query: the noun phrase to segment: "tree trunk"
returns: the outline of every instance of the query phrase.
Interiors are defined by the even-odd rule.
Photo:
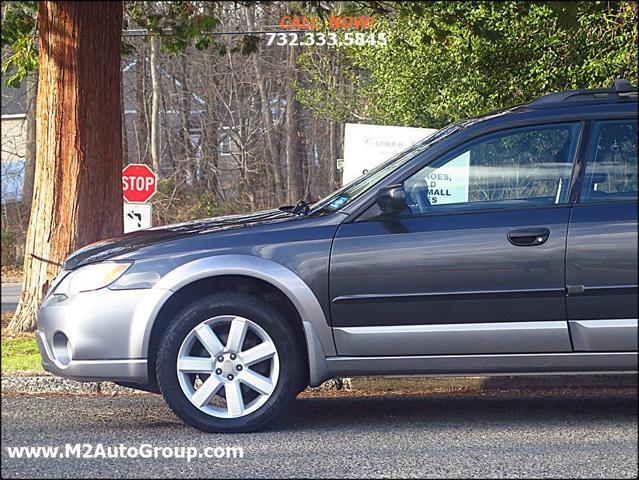
[[[187,53],[181,55],[180,62],[180,66],[177,76],[181,84],[180,109],[180,121],[181,125],[180,132],[181,145],[177,168],[179,169],[178,178],[183,176],[186,183],[192,185],[196,185],[195,178],[196,168],[191,139],[190,134],[190,126],[191,96],[188,84],[188,70]]]
[[[130,162],[129,141],[128,135],[130,130],[128,129],[125,103],[124,88],[124,73],[121,69],[120,92],[120,110],[122,121],[122,156],[120,164],[122,169]]]
[[[252,54],[255,74],[261,101],[261,114],[263,126],[266,134],[266,142],[273,170],[273,174],[275,187],[275,199],[279,203],[282,192],[282,176],[278,145],[275,133],[272,114],[261,65],[261,56],[257,53]],[[248,5],[246,9],[247,27],[251,30],[255,30],[255,5]]]
[[[33,73],[27,76],[26,83],[26,99],[27,103],[26,120],[26,140],[24,172],[24,180],[22,196],[22,203],[24,212],[30,212],[33,196],[33,189],[36,159],[36,113],[37,91],[37,74]]]
[[[206,89],[204,93],[205,104],[208,112],[204,115],[205,120],[201,124],[201,143],[202,153],[200,161],[200,178],[199,185],[215,195],[219,196],[222,201],[226,201],[226,196],[218,173],[219,159],[219,142],[218,133],[219,127],[217,110],[218,106],[210,89]]]
[[[297,79],[297,49],[294,47],[290,47],[289,58],[290,86],[286,98],[286,130],[287,134],[286,151],[287,181],[287,203],[293,204],[301,199],[303,193],[302,192],[301,178],[302,174],[301,168],[302,160],[302,141],[300,129],[299,109],[300,111],[299,103],[295,98],[295,92],[293,86],[294,81]]]
[[[159,145],[160,150],[159,159],[160,157],[159,167],[163,169],[163,176],[173,176],[176,171],[175,164],[175,157],[173,147],[174,142],[172,137],[173,131],[172,125],[174,121],[173,117],[171,105],[167,105],[169,99],[165,96],[160,96],[160,114],[158,118],[158,128],[160,139]],[[160,81],[159,93],[167,87]],[[161,119],[165,119],[166,124],[166,128],[161,129]],[[179,180],[179,176],[176,178]]]
[[[122,153],[120,98],[120,69],[122,6],[121,2],[40,2],[38,19],[39,75],[36,128],[37,155],[31,216],[26,241],[22,295],[15,314],[9,326],[10,331],[29,331],[35,329],[37,310],[52,279],[57,273],[60,265],[71,252],[90,243],[122,233],[123,229],[120,165]]]
[[[158,68],[160,42],[158,36],[151,36],[150,70],[152,87],[151,106],[151,151],[152,165],[155,172],[158,176],[161,176],[160,145],[160,86]]]
[[[146,89],[146,48],[140,47],[137,68],[135,73],[136,79],[135,99],[136,103],[135,122],[134,122],[137,156],[132,163],[148,163],[149,148],[148,143],[149,136],[148,134],[149,130],[147,118],[147,104],[145,91]]]

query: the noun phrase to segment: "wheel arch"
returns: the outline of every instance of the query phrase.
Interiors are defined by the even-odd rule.
[[[275,262],[257,257],[242,255],[226,255],[199,259],[185,264],[168,273],[153,288],[166,292],[145,323],[136,322],[138,330],[136,337],[141,340],[140,351],[148,360],[149,378],[150,382],[155,382],[155,352],[164,329],[170,323],[171,315],[188,300],[202,294],[223,291],[236,291],[259,295],[276,305],[288,319],[299,325],[300,332],[303,336],[307,355],[310,386],[317,386],[329,377],[325,357],[335,354],[332,332],[319,302],[306,283],[289,269]]]

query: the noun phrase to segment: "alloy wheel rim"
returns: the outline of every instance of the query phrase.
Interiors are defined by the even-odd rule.
[[[232,315],[223,315],[207,319],[192,329],[183,341],[178,353],[176,366],[179,383],[184,394],[195,407],[209,415],[220,418],[237,418],[245,416],[257,410],[266,403],[273,393],[277,384],[280,369],[278,353],[274,343],[265,330],[250,319]]]

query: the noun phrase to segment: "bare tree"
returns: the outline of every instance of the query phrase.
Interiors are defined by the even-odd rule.
[[[287,176],[287,201],[292,204],[302,197],[301,170],[302,141],[299,120],[299,103],[295,97],[295,92],[292,85],[297,79],[297,61],[298,53],[296,47],[289,47],[288,67],[289,71],[289,79],[291,84],[286,97],[286,154]]]
[[[150,63],[151,87],[152,91],[151,98],[151,115],[150,128],[151,132],[150,136],[152,165],[155,172],[161,176],[160,141],[160,94],[160,83],[158,70],[158,66],[160,50],[160,39],[156,36],[151,36],[150,59]]]
[[[268,152],[273,171],[275,194],[275,198],[279,201],[282,191],[283,184],[282,179],[280,158],[275,134],[271,104],[266,88],[264,76],[262,69],[262,56],[253,53],[252,57],[254,68],[256,81],[260,96],[260,103],[263,126],[268,148]],[[255,6],[252,4],[246,7],[246,12],[247,26],[249,30],[254,31],[256,27],[255,20]]]
[[[135,79],[135,99],[134,103],[135,107],[134,130],[135,137],[136,153],[137,154],[136,163],[148,163],[149,147],[148,143],[149,135],[149,126],[147,110],[146,91],[146,75],[147,71],[146,52],[146,45],[142,43],[138,45],[138,56],[134,65]]]
[[[33,187],[35,171],[36,157],[36,112],[37,90],[37,73],[33,73],[27,76],[26,83],[26,100],[27,104],[26,121],[26,142],[24,172],[24,183],[22,199],[23,207],[25,211],[30,212],[33,195]]]
[[[179,67],[177,77],[177,82],[180,88],[180,130],[179,135],[181,142],[180,159],[177,164],[181,175],[187,183],[195,184],[195,168],[193,154],[193,147],[190,135],[191,113],[191,94],[189,88],[187,54],[180,55]]]

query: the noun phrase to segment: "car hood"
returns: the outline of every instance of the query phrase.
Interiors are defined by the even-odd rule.
[[[71,270],[83,265],[106,260],[124,254],[129,253],[147,246],[186,237],[211,233],[271,223],[276,223],[298,218],[298,216],[281,210],[268,210],[255,213],[210,218],[169,225],[131,232],[123,236],[100,241],[86,246],[74,252],[64,263],[64,270]]]

